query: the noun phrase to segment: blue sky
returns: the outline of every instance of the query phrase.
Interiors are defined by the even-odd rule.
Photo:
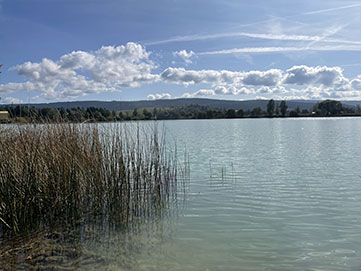
[[[0,0],[0,62],[3,66],[0,76],[0,103],[69,101],[74,100],[134,100],[202,97],[238,100],[253,99],[318,99],[361,100],[361,13],[361,1],[314,1],[309,0],[297,1],[275,0],[262,1],[206,0],[181,1],[175,0],[141,0]]]

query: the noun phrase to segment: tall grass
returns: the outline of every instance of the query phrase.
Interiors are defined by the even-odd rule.
[[[177,175],[179,175],[179,165],[176,158],[176,150],[168,152],[163,133],[158,131],[157,127],[147,128],[126,126],[121,124],[115,124],[110,128],[104,129],[96,125],[66,124],[47,124],[45,125],[35,125],[15,126],[7,130],[0,131],[0,233],[14,235],[56,225],[74,225],[79,223],[96,222],[114,225],[126,226],[135,220],[148,218],[158,214],[175,198],[177,187]]]

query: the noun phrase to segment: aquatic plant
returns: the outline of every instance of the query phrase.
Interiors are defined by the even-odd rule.
[[[48,124],[44,125],[24,125],[14,126],[0,133],[0,233],[14,235],[57,225],[73,226],[82,223],[100,223],[109,226],[130,226],[132,221],[145,219],[161,214],[165,207],[175,199],[179,176],[182,171],[176,157],[176,149],[168,150],[163,131],[159,132],[156,125],[154,127],[135,125],[114,124],[105,128],[95,124]]]

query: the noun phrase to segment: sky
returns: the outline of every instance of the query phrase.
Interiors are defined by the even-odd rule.
[[[84,100],[123,101],[134,100],[188,98],[196,97],[235,100],[262,99],[318,99],[361,100],[361,1],[333,0],[263,0],[257,1],[239,0],[24,0],[0,0],[0,64],[3,64],[0,76],[0,103],[31,103]]]

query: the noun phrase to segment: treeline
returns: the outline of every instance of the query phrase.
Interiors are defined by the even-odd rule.
[[[9,106],[1,108],[0,107],[0,111],[4,110],[8,111],[10,120],[17,122],[64,122],[64,121],[71,122],[99,122],[120,121],[124,119],[121,112],[106,110],[108,109],[91,107],[84,109],[86,108],[75,108],[71,109],[57,108],[58,109],[48,107],[40,109],[34,107],[18,106]]]
[[[361,115],[361,109],[359,105],[355,108],[343,106],[341,102],[333,100],[326,100],[316,104],[313,108],[300,110],[299,106],[289,111],[286,100],[278,103],[271,99],[268,103],[265,111],[260,107],[256,107],[251,110],[233,109],[214,109],[207,106],[195,105],[178,106],[168,108],[138,109],[123,111],[111,111],[107,109],[91,107],[87,108],[79,108],[68,109],[60,108],[56,109],[52,108],[46,108],[38,109],[34,107],[14,106],[6,106],[0,109],[8,111],[10,120],[16,122],[53,122],[57,121],[80,122],[104,122],[138,120],[158,120],[181,119],[212,119],[235,118],[250,118],[273,117],[301,117],[324,116],[357,116]]]

